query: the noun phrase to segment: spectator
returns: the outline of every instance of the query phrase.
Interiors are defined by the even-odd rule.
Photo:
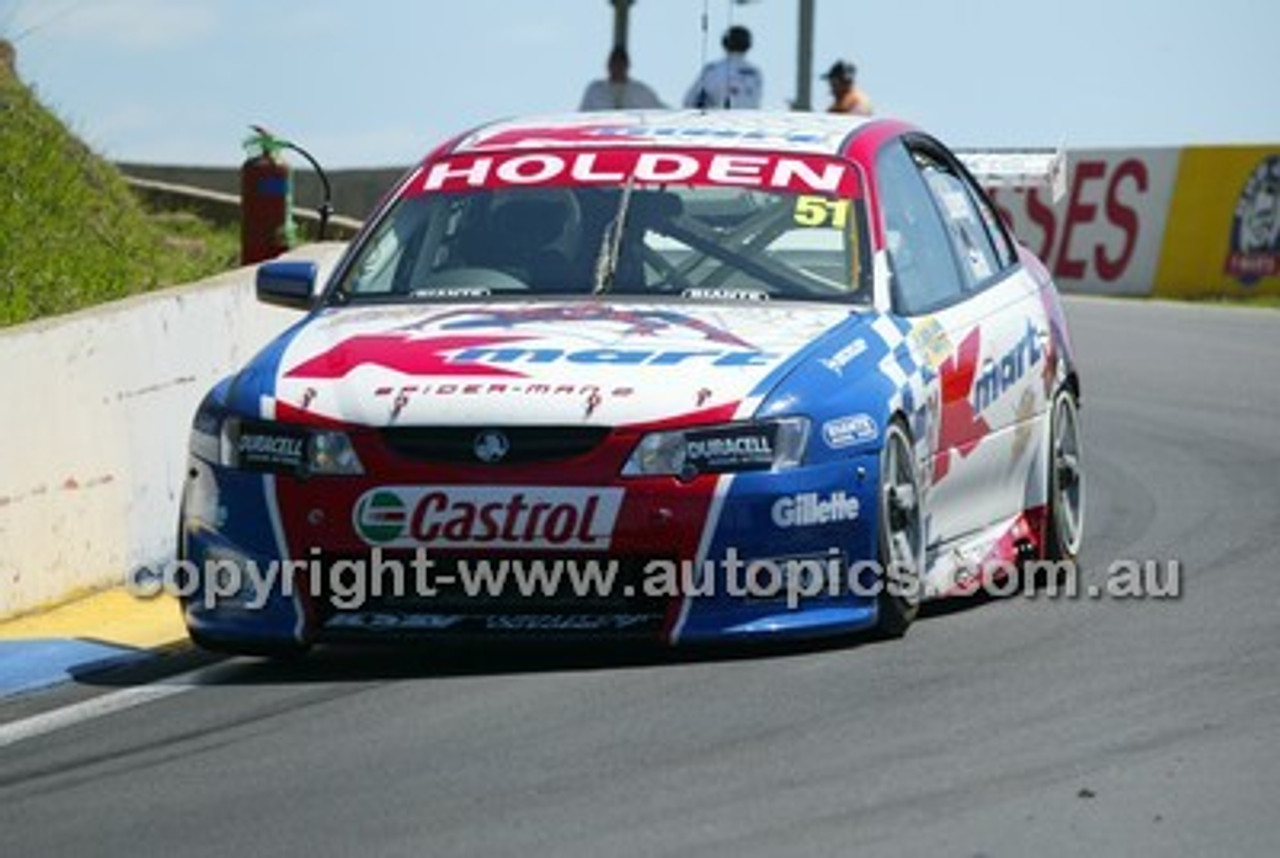
[[[630,59],[625,47],[617,46],[612,49],[607,60],[608,78],[591,81],[584,92],[579,109],[585,111],[628,109],[657,109],[665,106],[647,84],[629,77]]]
[[[828,112],[870,116],[873,111],[870,99],[855,83],[857,69],[853,63],[838,59],[824,77],[829,83],[833,102],[828,108]]]
[[[752,45],[752,37],[748,28],[741,26],[731,26],[722,37],[722,45],[726,53],[724,58],[706,65],[686,95],[684,106],[706,109],[758,109],[761,105],[763,86],[763,78],[760,70],[745,58]]]

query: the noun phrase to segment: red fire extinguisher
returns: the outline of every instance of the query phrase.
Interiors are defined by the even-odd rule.
[[[283,150],[290,147],[288,141],[277,138],[259,126],[251,126],[254,134],[243,143],[248,157],[241,166],[241,263],[247,265],[276,257],[293,246],[296,238],[296,226],[293,219],[293,172],[283,157]]]

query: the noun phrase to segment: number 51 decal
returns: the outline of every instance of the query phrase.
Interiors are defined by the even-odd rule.
[[[850,201],[846,199],[832,199],[820,196],[799,196],[795,202],[794,221],[797,225],[807,227],[826,227],[842,229],[847,225]]]

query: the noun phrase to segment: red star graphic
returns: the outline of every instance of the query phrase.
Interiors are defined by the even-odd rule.
[[[1059,342],[1061,333],[1065,328],[1065,320],[1055,295],[1048,288],[1042,288],[1040,292],[1041,300],[1050,334],[1044,341],[1044,363],[1041,372],[1046,402],[1052,396],[1056,380],[1059,358]]]
[[[525,339],[521,337],[495,336],[449,336],[429,338],[416,338],[408,334],[370,334],[355,336],[289,369],[284,375],[289,378],[320,379],[341,379],[358,367],[366,364],[378,366],[413,376],[485,376],[524,377],[523,373],[479,363],[450,363],[448,353],[459,350],[499,345]]]
[[[989,431],[988,425],[974,410],[971,396],[978,365],[981,341],[980,329],[976,328],[967,335],[958,348],[939,368],[941,392],[940,424],[937,459],[934,471],[934,483],[939,482],[950,470],[952,449],[966,457]]]

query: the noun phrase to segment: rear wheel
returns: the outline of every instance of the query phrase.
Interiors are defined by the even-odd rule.
[[[1048,506],[1046,514],[1045,558],[1052,561],[1074,561],[1078,556],[1082,543],[1085,506],[1085,481],[1076,397],[1069,388],[1061,388],[1055,396],[1051,413],[1050,439],[1048,461]]]
[[[918,614],[921,596],[924,556],[924,534],[920,484],[912,443],[905,427],[895,420],[887,426],[880,458],[879,514],[879,557],[881,565],[881,587],[878,597],[878,633],[888,637],[902,637]]]

